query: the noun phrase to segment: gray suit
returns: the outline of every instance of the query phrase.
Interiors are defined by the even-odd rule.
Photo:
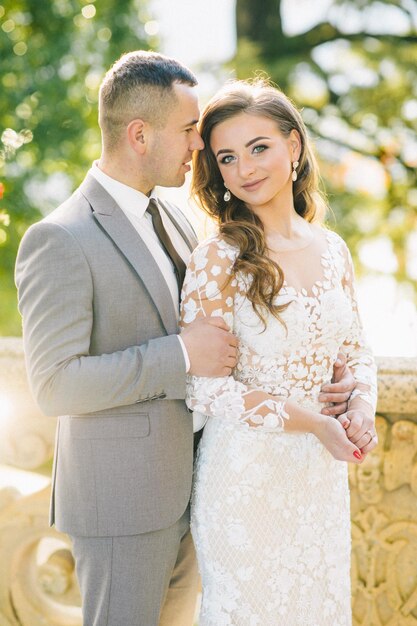
[[[61,206],[27,231],[21,243],[16,266],[16,273],[29,381],[41,409],[48,415],[59,415],[53,477],[51,520],[58,529],[78,538],[110,538],[149,534],[175,527],[186,511],[190,495],[192,472],[192,419],[185,406],[185,361],[178,338],[177,318],[169,290],[151,253],[114,200],[89,174],[78,190]],[[152,625],[151,618],[137,617],[91,618],[86,624]],[[197,242],[190,226],[178,210],[168,206],[172,220],[192,249]],[[125,547],[124,568],[137,576],[134,550]],[[152,577],[148,559],[145,577]]]

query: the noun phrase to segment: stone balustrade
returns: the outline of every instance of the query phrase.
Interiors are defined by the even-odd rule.
[[[27,385],[21,339],[2,338],[0,345],[0,626],[82,626],[80,599],[74,572],[74,563],[67,538],[48,527],[51,462],[54,438],[55,419],[43,417],[33,403]],[[404,358],[382,358],[378,360],[379,388],[377,423],[380,445],[360,466],[349,466],[352,500],[352,570],[354,626],[417,626],[417,360]]]
[[[380,358],[378,362],[378,377],[379,395],[377,411],[377,429],[379,437],[379,446],[369,455],[364,463],[358,466],[350,466],[352,538],[352,578],[354,626],[417,626],[417,359],[403,358]]]

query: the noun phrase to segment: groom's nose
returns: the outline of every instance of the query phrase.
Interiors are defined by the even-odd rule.
[[[193,130],[192,137],[190,144],[190,148],[192,151],[197,150],[202,150],[204,147],[204,142],[201,136],[198,132],[197,130]]]

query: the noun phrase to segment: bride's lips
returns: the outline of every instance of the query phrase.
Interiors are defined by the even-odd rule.
[[[244,191],[256,191],[266,179],[265,177],[264,179],[260,179],[256,181],[251,182],[244,185],[242,185],[242,188],[246,190]]]

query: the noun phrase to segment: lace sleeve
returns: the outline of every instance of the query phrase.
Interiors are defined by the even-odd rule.
[[[200,317],[220,316],[229,327],[233,331],[234,307],[234,297],[239,287],[232,270],[237,250],[219,238],[214,238],[196,248],[188,266],[182,293],[181,323],[183,327]],[[252,389],[231,376],[215,378],[187,376],[186,404],[189,408],[214,418],[224,419],[249,427],[260,428],[266,431],[283,431],[284,419],[289,418],[284,408],[286,399],[274,397],[259,389]]]
[[[357,382],[357,386],[351,395],[349,402],[349,409],[357,409],[364,408],[375,413],[377,400],[377,371],[375,361],[371,351],[364,337],[362,325],[359,314],[355,288],[353,263],[349,251],[345,245],[345,267],[343,279],[343,288],[351,303],[353,312],[352,323],[347,337],[344,343],[344,350],[347,356],[347,363],[350,368]]]

